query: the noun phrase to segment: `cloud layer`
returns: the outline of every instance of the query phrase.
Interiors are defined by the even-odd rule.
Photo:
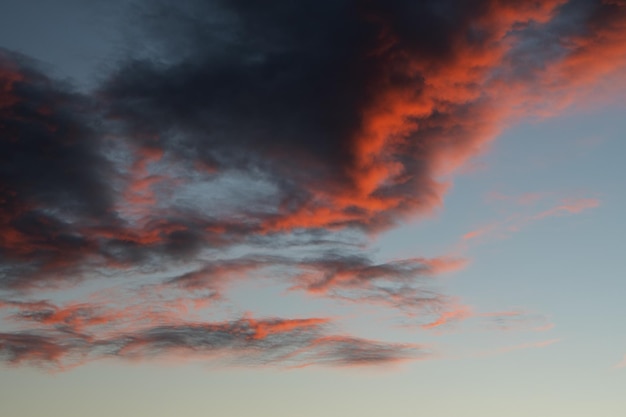
[[[440,208],[454,173],[487,148],[503,129],[523,117],[555,114],[603,80],[617,80],[626,63],[626,9],[622,2],[573,0],[530,1],[488,0],[462,1],[278,1],[266,6],[253,1],[140,2],[135,9],[136,36],[146,48],[128,51],[93,92],[76,92],[69,84],[50,77],[36,61],[12,51],[0,50],[0,290],[15,330],[0,335],[0,355],[7,363],[73,363],[110,356],[130,359],[191,351],[207,356],[304,366],[309,364],[350,365],[390,362],[418,356],[419,348],[328,333],[322,319],[244,319],[197,321],[158,313],[152,321],[150,309],[118,306],[119,321],[82,299],[62,309],[47,301],[49,290],[120,280],[144,303],[193,301],[197,306],[224,301],[233,283],[264,277],[293,291],[342,302],[380,305],[417,319],[425,329],[472,316],[471,309],[440,290],[435,278],[441,273],[463,268],[468,260],[449,256],[378,260],[367,246],[368,237]],[[576,200],[539,214],[533,220],[595,207],[597,200]],[[466,241],[486,232],[468,232]]]

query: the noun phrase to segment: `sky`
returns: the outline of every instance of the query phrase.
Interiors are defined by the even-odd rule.
[[[626,281],[623,261],[626,104],[626,3],[622,0],[366,0],[362,1],[142,0],[2,0],[0,18],[0,414],[14,417],[143,416],[351,416],[620,417],[626,409]]]

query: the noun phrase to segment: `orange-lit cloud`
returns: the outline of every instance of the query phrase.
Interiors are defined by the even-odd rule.
[[[559,203],[541,211],[530,214],[523,213],[508,216],[505,220],[492,222],[466,233],[461,237],[462,241],[467,241],[491,238],[501,238],[520,231],[520,230],[529,226],[533,223],[551,217],[572,214],[578,214],[591,209],[601,206],[601,201],[596,198],[575,198],[577,199],[565,198]],[[525,199],[523,196],[519,198]],[[526,205],[526,201],[522,204]]]
[[[462,304],[459,300],[450,299],[447,303],[441,305],[437,315],[433,315],[435,320],[421,324],[420,327],[426,330],[447,331],[453,329],[461,323],[468,322],[466,327],[472,328],[472,325],[478,324],[478,329],[486,330],[511,331],[523,331],[542,332],[550,330],[555,326],[543,315],[518,310],[487,312],[479,312],[470,306]]]
[[[453,309],[448,311],[444,311],[435,321],[421,325],[423,329],[433,329],[444,325],[449,323],[466,319],[473,316],[474,313],[472,311],[468,306],[458,306]]]
[[[255,319],[248,317],[228,322],[200,323],[171,322],[109,334],[106,338],[98,339],[76,331],[50,330],[39,329],[12,333],[0,333],[0,359],[11,365],[29,364],[52,370],[66,370],[89,361],[107,358],[138,361],[159,358],[164,360],[181,355],[192,360],[208,360],[225,364],[245,363],[250,366],[275,366],[300,367],[314,365],[337,366],[367,366],[387,364],[422,358],[427,352],[423,346],[406,344],[395,344],[347,336],[327,335],[323,328],[330,320],[320,318],[298,319]]]
[[[452,256],[376,260],[366,241],[370,236],[441,208],[457,174],[488,148],[501,132],[523,118],[558,114],[580,98],[611,81],[622,92],[626,65],[626,7],[619,1],[597,2],[586,7],[564,0],[530,1],[482,0],[475,2],[434,1],[292,2],[281,0],[263,12],[251,2],[183,2],[166,14],[152,3],[149,26],[163,29],[142,34],[156,55],[117,61],[93,91],[75,91],[65,82],[53,78],[33,59],[0,49],[0,287],[7,316],[21,330],[0,334],[0,354],[7,363],[71,362],[94,357],[144,358],[177,352],[232,355],[237,359],[259,350],[253,361],[341,364],[391,363],[411,356],[419,347],[326,334],[327,319],[254,319],[250,317],[214,322],[197,321],[188,310],[226,300],[229,284],[271,275],[272,282],[334,301],[383,306],[418,320],[423,329],[433,329],[472,318],[495,319],[470,308],[438,287],[438,275],[466,268],[468,259]],[[581,213],[601,205],[596,198],[567,199],[546,207],[540,204],[554,195],[526,194],[511,200],[533,211],[484,225],[463,235],[463,244],[508,235],[547,217]],[[105,286],[109,280],[130,277],[123,282],[138,301],[123,300],[114,306],[80,300],[64,304],[22,301],[26,293],[48,300],[47,290],[93,280]],[[499,328],[531,320],[500,314]],[[235,17],[216,25],[215,14]],[[164,302],[162,310],[141,305]]]
[[[564,202],[564,204],[557,206],[536,215],[532,218],[537,219],[537,220],[552,216],[556,216],[569,213],[576,214],[588,209],[595,208],[600,205],[600,200],[593,198],[587,198],[585,199],[581,199]]]
[[[47,268],[61,275],[64,268],[73,267],[71,274],[100,265],[128,269],[160,257],[194,256],[205,248],[254,240],[279,240],[286,234],[307,229],[332,234],[348,229],[373,233],[396,225],[408,217],[428,213],[442,205],[453,174],[486,148],[496,135],[520,117],[543,112],[536,107],[547,101],[562,109],[580,89],[618,72],[624,66],[622,5],[606,2],[576,16],[564,0],[535,3],[488,2],[471,10],[462,5],[449,21],[437,15],[430,5],[366,3],[352,11],[337,9],[332,25],[344,18],[361,37],[347,37],[342,24],[323,56],[301,54],[285,46],[297,64],[276,77],[273,97],[259,86],[257,75],[274,68],[272,61],[255,61],[256,71],[241,69],[238,62],[229,63],[233,81],[226,84],[203,50],[192,50],[185,65],[157,68],[147,61],[120,67],[101,87],[96,98],[72,93],[42,73],[31,61],[10,53],[2,53],[2,112],[8,136],[20,135],[16,122],[48,132],[37,139],[59,149],[50,169],[73,164],[74,155],[90,162],[76,165],[79,172],[67,177],[51,177],[48,186],[29,191],[26,171],[10,175],[26,181],[2,186],[12,203],[0,244],[17,258],[46,254],[45,260],[24,262],[19,273]],[[204,210],[186,208],[177,191],[192,186],[198,192],[215,180],[235,173],[264,179],[272,186],[266,197],[225,216],[209,204]],[[282,45],[283,38],[311,45],[328,41],[320,31],[301,33],[294,39],[292,23],[282,22],[275,30],[282,35],[267,40]],[[40,223],[59,224],[60,230],[43,238],[14,225],[31,213]],[[95,132],[89,119],[102,116],[82,103],[97,99],[107,121]],[[579,18],[585,30],[558,32],[557,20]],[[48,196],[63,184],[74,183],[81,179],[80,187],[64,191],[67,201],[60,202]],[[535,41],[543,32],[551,34],[550,47],[559,51],[547,55]],[[60,243],[65,238],[80,247],[81,255],[71,260]],[[435,38],[407,24],[411,19],[434,25]],[[540,216],[581,210],[592,206],[564,205]],[[32,103],[37,111],[18,115],[20,101]],[[267,34],[261,24],[258,33],[248,33],[248,26],[240,28],[252,38],[264,39]],[[251,11],[233,4],[232,11],[246,21]],[[82,132],[89,140],[71,140],[61,135],[70,132]],[[36,153],[27,157],[33,166],[42,166],[45,157]],[[69,222],[48,216],[61,211],[73,213]],[[116,143],[118,155],[102,144],[103,136]],[[465,234],[466,241],[486,233],[480,230]],[[526,195],[519,201],[528,205],[539,197]],[[23,84],[31,86],[32,96],[24,96]],[[523,60],[530,51],[537,52],[535,60]],[[319,5],[306,5],[303,10],[318,11]],[[290,10],[296,22],[303,11]],[[176,22],[164,16],[164,28]],[[255,108],[254,117],[245,117],[248,108]],[[339,54],[333,52],[336,45],[343,45]],[[67,107],[87,110],[71,113]],[[599,51],[604,59],[590,58]],[[172,91],[171,79],[179,80]]]

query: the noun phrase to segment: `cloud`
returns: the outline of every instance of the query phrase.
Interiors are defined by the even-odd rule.
[[[554,324],[545,316],[540,314],[519,310],[512,310],[510,311],[501,311],[479,314],[476,316],[485,318],[487,328],[491,328],[506,331],[515,331],[526,330],[538,332],[548,331],[554,328]]]
[[[225,300],[224,296],[232,285],[250,279],[258,280],[263,279],[269,283],[289,285],[287,293],[304,292],[314,297],[323,297],[350,304],[375,305],[396,310],[404,316],[426,320],[434,314],[438,315],[450,308],[454,300],[437,289],[437,278],[442,274],[464,268],[467,263],[465,259],[452,257],[400,259],[376,264],[363,250],[357,254],[345,250],[332,253],[322,253],[315,257],[284,256],[252,254],[237,258],[208,261],[197,269],[165,279],[162,283],[145,287],[143,291],[158,291],[163,294],[175,294],[186,298],[203,297],[214,301]]]
[[[517,213],[509,216],[504,220],[488,223],[478,228],[465,233],[460,239],[464,242],[481,239],[496,238],[506,237],[521,230],[529,226],[533,223],[551,217],[573,214],[579,214],[590,209],[600,207],[601,201],[596,198],[561,198],[558,203],[553,203],[543,210],[533,213],[527,213],[531,210],[525,209],[526,213]],[[533,193],[531,199],[528,193],[517,198],[513,197],[497,197],[498,200],[510,201],[527,206],[532,204],[537,205],[541,199],[546,200],[549,194],[536,194],[537,196],[542,195],[544,198],[536,197]]]
[[[27,289],[32,286],[73,283],[97,268],[154,270],[166,259],[170,264],[192,260],[206,252],[243,244],[284,245],[289,234],[299,233],[313,240],[343,232],[374,233],[441,206],[452,173],[481,152],[518,112],[535,113],[537,89],[546,89],[541,102],[565,103],[559,92],[572,93],[621,67],[622,6],[611,2],[594,5],[556,0],[538,3],[477,1],[469,5],[451,1],[351,3],[283,2],[264,8],[247,1],[232,2],[188,0],[174,5],[163,2],[140,3],[136,9],[136,39],[149,46],[120,60],[94,93],[77,94],[65,83],[47,77],[34,61],[7,51],[2,52],[2,113],[4,134],[14,140],[4,142],[2,185],[4,204],[2,252],[6,271],[0,283],[5,288]],[[602,65],[589,65],[585,57],[598,47],[606,57]]]
[[[315,365],[338,366],[367,366],[387,364],[407,360],[414,360],[426,355],[428,351],[421,346],[408,344],[394,344],[351,337],[339,336],[321,336],[318,328],[325,320],[277,320],[253,321],[243,320],[220,325],[166,326],[149,329],[139,334],[110,341],[111,345],[120,345],[114,352],[115,356],[126,359],[143,359],[147,357],[170,354],[191,354],[211,356],[221,356],[227,361],[248,365],[273,365],[295,367]]]
[[[430,355],[429,350],[423,346],[412,344],[389,344],[376,341],[351,337],[337,336],[329,336],[316,340],[314,343],[315,347],[313,355],[314,359],[323,365],[339,366],[390,365],[394,363],[426,358]]]
[[[2,265],[0,272],[0,287],[13,286],[26,286],[32,278],[46,276],[56,281],[57,271],[71,268],[82,257],[93,251],[94,243],[75,227],[74,219],[85,224],[108,219],[112,201],[112,191],[105,182],[105,178],[115,175],[102,152],[100,139],[93,126],[95,121],[90,112],[90,100],[71,91],[68,86],[50,79],[37,69],[34,62],[18,54],[0,50],[0,134],[3,139],[0,144],[0,258]]]
[[[324,318],[292,319],[256,319],[245,317],[234,321],[207,323],[172,323],[145,327],[129,332],[118,332],[107,338],[99,338],[65,329],[41,329],[0,334],[0,359],[11,365],[28,364],[52,370],[63,370],[95,360],[108,359],[139,361],[158,359],[163,360],[201,360],[229,365],[300,367],[313,365],[336,366],[372,366],[417,359],[427,356],[428,350],[423,346],[408,344],[394,344],[347,336],[326,335],[325,327],[330,321]]]
[[[208,289],[213,290],[217,296],[226,285],[233,282],[240,277],[246,277],[252,272],[258,272],[262,269],[283,264],[288,264],[290,260],[282,257],[272,256],[274,257],[246,256],[246,257],[231,259],[220,259],[213,262],[209,262],[199,269],[170,278],[165,281],[163,285],[176,287],[190,291],[194,291],[202,289]]]
[[[385,263],[375,264],[368,258],[361,256],[348,256],[329,254],[325,257],[301,261],[300,267],[311,272],[301,274],[298,279],[303,282],[302,286],[311,293],[324,293],[334,289],[364,289],[381,282],[392,284],[411,284],[416,278],[436,275],[444,271],[459,269],[466,264],[465,260],[458,258],[442,258],[426,259],[420,258],[404,259]]]
[[[552,216],[557,216],[570,213],[572,214],[576,214],[588,209],[598,207],[600,204],[600,200],[593,198],[588,198],[584,199],[580,199],[564,202],[564,204],[557,206],[545,211],[538,214],[534,216],[534,219],[541,219]]]
[[[463,304],[458,300],[450,300],[432,321],[421,324],[421,328],[426,330],[447,331],[454,329],[461,323],[466,322],[470,322],[465,326],[471,328],[471,325],[477,323],[479,329],[493,331],[528,331],[539,332],[551,330],[554,326],[544,315],[520,310],[503,311],[481,312],[477,311],[471,306]]]
[[[92,361],[106,358],[131,361],[192,359],[232,366],[241,365],[260,366],[301,367],[314,365],[335,366],[363,366],[388,364],[424,358],[431,353],[427,347],[414,344],[398,344],[329,333],[334,324],[330,318],[268,318],[258,319],[249,314],[237,319],[218,322],[207,322],[197,317],[195,321],[188,321],[192,317],[176,302],[170,303],[163,299],[159,304],[142,302],[133,304],[117,299],[124,307],[94,301],[90,303],[58,305],[46,300],[34,301],[1,301],[0,308],[13,312],[7,317],[20,324],[20,330],[0,334],[0,359],[11,365],[27,364],[51,370],[66,370]]]
[[[294,328],[242,319],[207,324],[167,311],[158,312],[135,305],[165,300],[175,305],[184,293],[192,303],[223,300],[232,281],[267,274],[294,290],[329,299],[385,306],[419,318],[426,327],[463,320],[468,313],[462,302],[436,288],[436,275],[464,268],[468,260],[445,256],[375,261],[368,240],[370,236],[440,209],[454,174],[487,148],[502,130],[521,118],[555,114],[604,79],[615,79],[626,64],[624,8],[621,2],[476,0],[472,1],[278,1],[266,6],[250,0],[139,2],[134,10],[135,41],[142,46],[115,62],[95,91],[77,93],[68,82],[49,77],[38,62],[13,52],[0,50],[0,288],[13,324],[23,328],[2,334],[1,352],[9,363],[76,362],[78,358],[159,356],[176,351],[247,356],[251,350],[254,361],[281,362],[277,357],[308,358],[314,363],[349,364],[392,361],[405,357],[410,347],[322,333],[323,323],[290,322]],[[138,300],[112,309],[80,299],[63,307],[52,304],[19,305],[24,294],[40,294],[92,280],[105,287],[118,278]],[[594,208],[597,199],[564,201],[529,218],[514,219],[465,234],[465,240],[516,229],[534,220]],[[279,347],[275,357],[269,354],[272,343]],[[264,338],[251,337],[263,328]]]
[[[71,302],[61,306],[47,300],[29,301],[0,301],[0,308],[13,312],[6,317],[12,322],[19,323],[21,328],[26,328],[30,330],[37,329],[41,326],[73,334],[98,333],[102,336],[117,329],[133,329],[141,326],[181,319],[181,310],[185,310],[180,300],[162,300],[158,303],[149,302],[145,297],[138,302],[132,303],[120,294],[115,294],[114,300],[109,299],[99,300],[89,297],[81,303]]]
[[[438,315],[452,307],[453,300],[436,288],[435,277],[442,273],[463,268],[467,263],[465,259],[448,257],[434,258],[413,258],[397,260],[385,263],[375,263],[367,257],[336,253],[316,258],[300,260],[295,266],[302,272],[296,273],[293,279],[296,283],[290,290],[303,290],[314,296],[330,298],[350,303],[379,305],[397,310],[408,317],[426,320],[433,315]]]
[[[476,354],[475,356],[481,357],[497,355],[514,351],[521,350],[539,348],[547,347],[552,345],[561,341],[561,339],[555,338],[536,342],[530,342],[517,345],[506,346],[496,349],[481,352]]]
[[[83,340],[66,337],[61,343],[53,337],[48,336],[44,334],[37,334],[25,332],[18,333],[0,333],[0,360],[13,365],[18,365],[26,363],[31,364],[57,364],[68,356],[72,355],[75,350],[80,350],[83,345]]]
[[[459,305],[447,311],[442,312],[436,320],[432,322],[421,325],[423,329],[433,329],[447,324],[451,322],[455,322],[464,320],[473,316],[474,314],[471,309],[467,306]]]
[[[179,7],[163,6],[162,14],[149,10],[150,23],[178,36],[148,36],[147,41],[168,52],[174,43],[184,52],[163,61],[163,56],[134,60],[119,69],[101,89],[113,116],[122,120],[133,136],[139,140],[225,173],[232,170],[257,171],[277,185],[279,204],[273,213],[254,214],[262,231],[273,232],[305,228],[338,229],[352,226],[372,231],[390,227],[405,217],[439,207],[448,184],[438,178],[455,170],[484,147],[499,130],[492,98],[482,88],[503,61],[510,43],[507,36],[512,26],[550,20],[559,1],[530,6],[506,2],[482,3],[482,8],[435,2],[349,3],[301,2],[297,8],[286,2],[271,8],[260,8],[248,2],[187,2]]]

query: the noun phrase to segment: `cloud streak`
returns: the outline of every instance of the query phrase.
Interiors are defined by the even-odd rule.
[[[65,327],[59,327],[7,333],[0,333],[0,359],[11,365],[29,364],[51,370],[64,370],[93,360],[112,359],[131,361],[159,360],[199,360],[226,365],[297,367],[316,365],[333,366],[353,366],[382,365],[423,358],[430,353],[426,347],[413,344],[395,344],[347,336],[328,335],[325,330],[330,320],[323,318],[293,319],[256,319],[245,317],[234,321],[207,323],[172,323],[145,327],[129,332],[117,332],[106,338],[97,338],[90,334],[77,332],[76,326],[71,331]]]
[[[531,214],[527,213],[519,213],[511,215],[504,220],[488,223],[476,229],[470,231],[461,236],[461,240],[466,243],[475,240],[483,240],[491,238],[500,238],[509,236],[529,226],[535,222],[543,220],[550,217],[557,217],[565,215],[579,214],[585,211],[599,207],[602,202],[596,198],[564,198],[560,202],[540,211]],[[540,197],[533,195],[531,202],[526,200],[526,195],[512,200],[518,202],[525,206],[538,202]]]

